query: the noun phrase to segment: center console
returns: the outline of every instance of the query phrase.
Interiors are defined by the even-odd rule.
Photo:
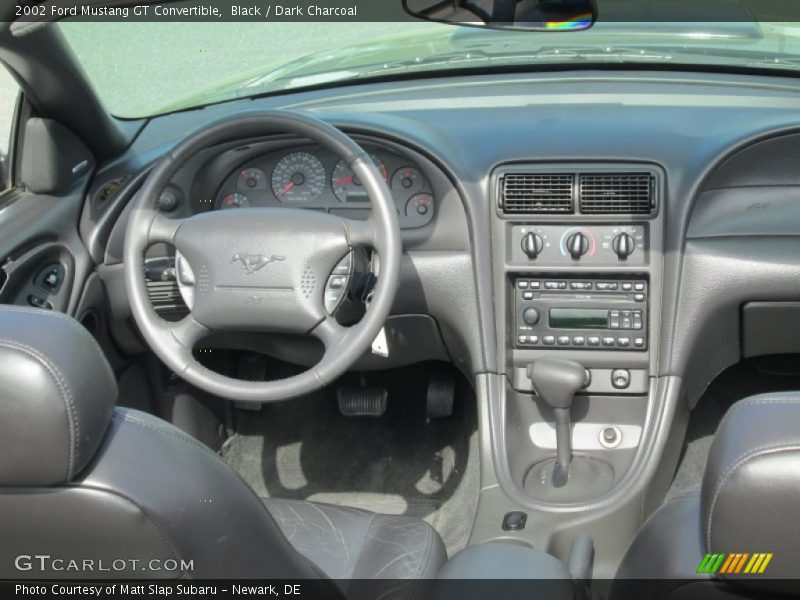
[[[498,355],[506,376],[504,456],[514,484],[542,506],[588,502],[610,491],[625,475],[640,445],[657,355],[662,277],[663,224],[661,210],[666,182],[662,170],[649,163],[622,162],[618,163],[549,163],[517,164],[499,167],[492,175],[493,262]],[[530,366],[542,359],[562,359],[585,370],[585,378],[568,408],[572,456],[581,457],[576,463],[601,465],[605,484],[597,486],[597,469],[573,468],[570,493],[554,493],[543,480],[549,477],[558,447],[554,404],[543,401],[542,390],[535,389]]]

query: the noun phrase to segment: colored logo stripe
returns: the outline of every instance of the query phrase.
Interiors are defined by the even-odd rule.
[[[697,569],[696,573],[713,574],[738,574],[742,573],[747,574],[762,574],[766,569],[773,556],[773,553],[706,553],[703,559]]]

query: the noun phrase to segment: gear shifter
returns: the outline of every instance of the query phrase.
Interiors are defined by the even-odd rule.
[[[587,370],[577,362],[554,358],[542,358],[528,365],[527,373],[538,395],[553,409],[556,423],[557,456],[552,478],[553,487],[563,487],[567,483],[570,463],[572,459],[571,436],[571,407],[575,393],[587,384]]]

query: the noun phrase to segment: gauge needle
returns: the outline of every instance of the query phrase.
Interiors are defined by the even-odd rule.
[[[334,182],[334,183],[341,184],[352,184],[353,182],[353,178],[354,177],[350,176],[349,177],[345,177],[337,178]]]
[[[280,192],[279,195],[282,197],[292,189],[293,189],[295,185],[293,182],[289,182]]]

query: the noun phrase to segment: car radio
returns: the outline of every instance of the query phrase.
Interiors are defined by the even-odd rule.
[[[648,342],[647,328],[648,285],[646,279],[547,278],[521,278],[514,281],[516,326],[515,344],[516,348],[549,347],[555,349],[646,350]]]

